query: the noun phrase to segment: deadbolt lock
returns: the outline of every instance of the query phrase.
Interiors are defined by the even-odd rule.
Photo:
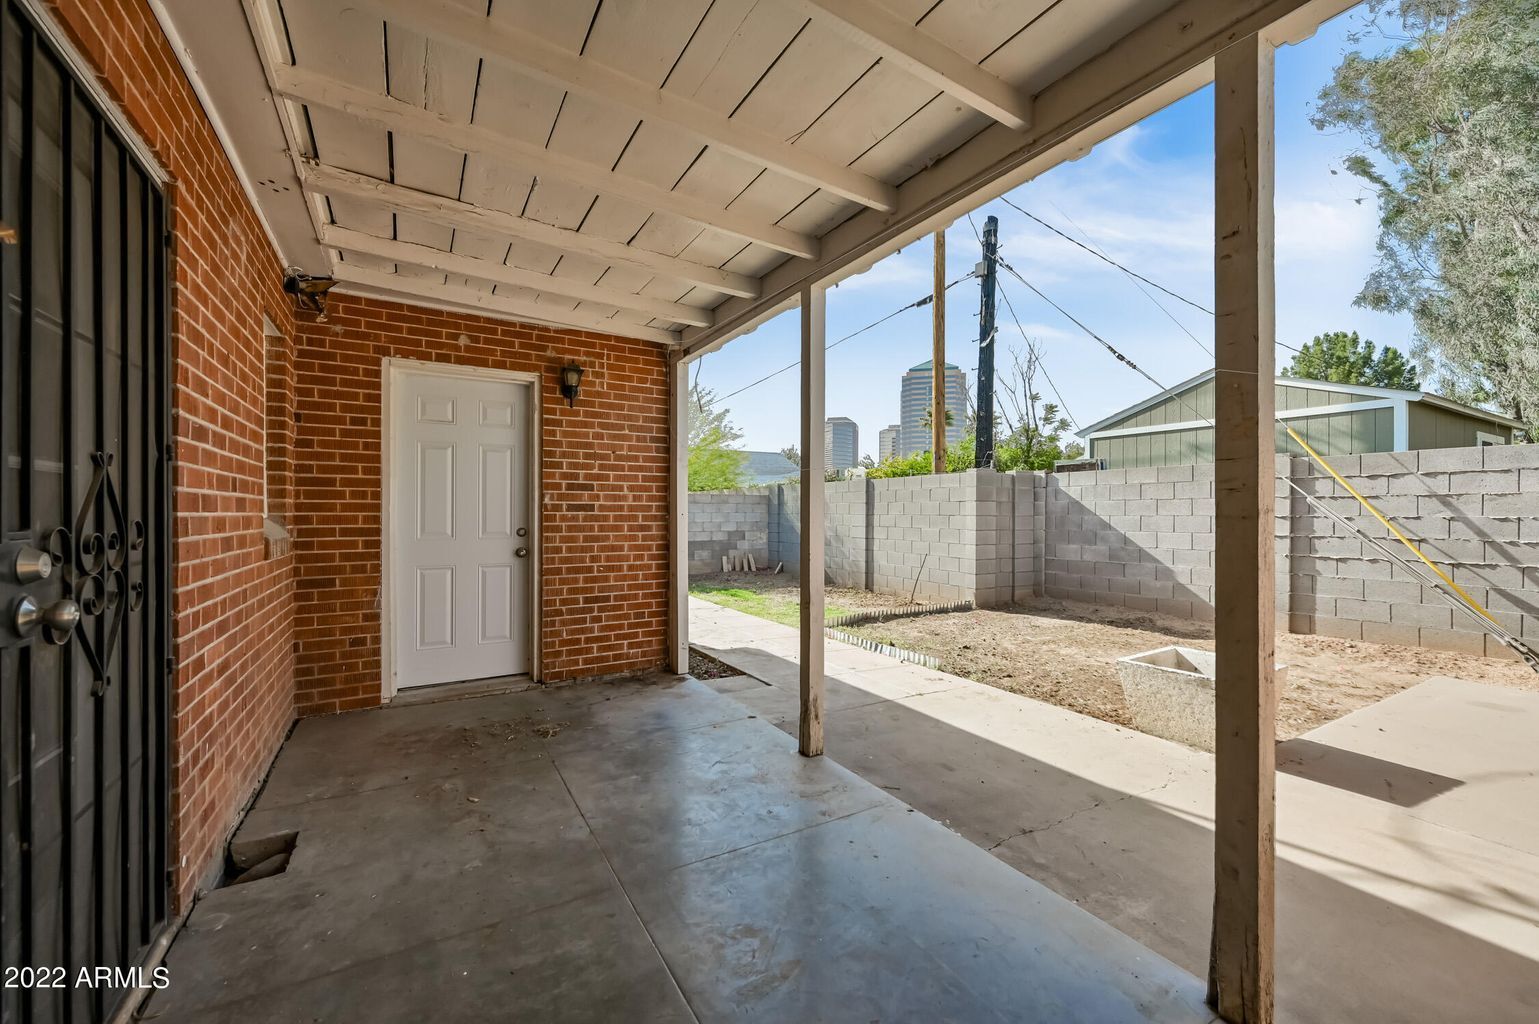
[[[52,559],[47,553],[20,542],[13,542],[0,546],[0,570],[15,583],[25,584],[48,578],[51,574],[53,567]]]
[[[529,530],[525,527],[521,527],[516,530],[516,535],[521,538],[527,536]]]

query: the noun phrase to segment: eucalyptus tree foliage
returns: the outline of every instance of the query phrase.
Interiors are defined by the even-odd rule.
[[[1377,261],[1356,301],[1369,309],[1411,313],[1418,333],[1413,351],[1428,381],[1449,396],[1496,407],[1526,423],[1530,437],[1539,436],[1539,0],[1369,0],[1375,24],[1400,45],[1376,55],[1349,52],[1321,93],[1312,120],[1318,129],[1345,129],[1360,136],[1366,149],[1352,155],[1345,166],[1376,194],[1382,219]]]
[[[697,382],[691,386],[688,405],[688,439],[687,486],[690,491],[732,490],[743,486],[747,454],[732,447],[742,436],[729,419],[729,409],[718,401],[711,389],[701,387]]]

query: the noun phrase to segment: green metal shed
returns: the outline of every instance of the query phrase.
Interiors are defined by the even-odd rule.
[[[1324,456],[1512,443],[1519,421],[1425,392],[1342,384],[1278,376],[1276,380],[1276,415]],[[1089,458],[1103,460],[1108,469],[1208,462],[1213,459],[1214,372],[1209,370],[1081,430]],[[1279,423],[1277,430],[1277,451],[1304,454]]]

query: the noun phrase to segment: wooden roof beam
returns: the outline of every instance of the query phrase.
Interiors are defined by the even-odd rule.
[[[343,197],[380,206],[450,228],[467,230],[499,238],[514,238],[556,250],[590,257],[618,266],[739,297],[754,298],[760,293],[756,278],[697,263],[593,235],[565,229],[510,213],[429,193],[342,168],[306,161],[300,167],[302,187],[311,194]]]
[[[312,70],[281,64],[271,68],[274,91],[288,100],[330,108],[386,130],[416,137],[458,151],[512,164],[536,176],[557,179],[679,217],[802,258],[815,258],[820,248],[815,238],[766,223],[753,216],[670,190],[474,125],[456,121],[442,115]]]
[[[814,17],[814,25],[824,25],[957,100],[1014,130],[1024,130],[1032,125],[1032,98],[964,57],[873,0],[791,0]]]
[[[652,317],[695,326],[710,326],[714,318],[708,310],[528,270],[489,260],[446,251],[421,244],[385,238],[331,224],[323,226],[319,240],[324,246],[463,276],[616,307]]]
[[[643,120],[671,125],[705,142],[749,161],[876,210],[893,213],[897,208],[897,190],[885,182],[763,132],[686,97],[660,89],[653,84],[561,48],[540,37],[446,0],[360,0],[361,4],[393,23],[432,37],[452,42],[522,73],[627,110]]]
[[[478,290],[364,268],[340,261],[333,269],[334,279],[343,285],[352,284],[401,296],[412,296],[434,303],[443,303],[476,310],[491,316],[628,337],[669,345],[677,344],[680,336],[675,332],[630,323],[589,312],[552,305],[517,300]]]

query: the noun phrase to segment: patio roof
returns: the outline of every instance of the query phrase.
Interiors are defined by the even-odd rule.
[[[637,337],[705,352],[796,303],[800,287],[853,274],[980,201],[1001,193],[1211,80],[1211,57],[1231,41],[1266,27],[1277,39],[1304,36],[1351,0],[1111,0],[1095,4],[1040,0],[988,5],[971,0],[662,0],[608,4],[506,4],[472,0],[242,0],[155,0],[155,6],[283,259],[309,273],[335,276],[347,291]]]

